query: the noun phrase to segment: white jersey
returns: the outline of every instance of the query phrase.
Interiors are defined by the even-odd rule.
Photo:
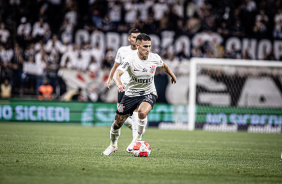
[[[121,65],[123,64],[123,60],[124,60],[126,56],[131,55],[133,53],[137,53],[137,48],[136,50],[132,50],[130,45],[128,46],[123,46],[118,49],[117,54],[115,60],[115,62],[120,64]],[[125,85],[127,85],[130,79],[129,74],[127,72],[123,72],[125,73],[121,76],[121,82]]]
[[[152,94],[157,95],[157,93],[154,82],[154,75],[157,67],[159,67],[163,66],[163,62],[161,58],[158,54],[151,53],[150,52],[147,60],[142,60],[138,57],[137,53],[133,53],[125,58],[123,64],[118,67],[118,70],[125,72],[127,71],[130,77],[130,80],[126,87],[125,95],[130,97],[147,95],[148,94]]]

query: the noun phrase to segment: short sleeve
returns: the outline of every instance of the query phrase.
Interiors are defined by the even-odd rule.
[[[155,55],[157,56],[157,67],[162,67],[164,62],[163,61],[159,55]]]
[[[115,62],[120,64],[121,62],[122,64],[121,60],[122,62],[121,52],[119,48],[115,58]]]
[[[123,72],[127,71],[128,68],[130,64],[130,60],[128,58],[130,57],[126,57],[123,63],[120,65],[119,66],[117,69],[123,71]]]

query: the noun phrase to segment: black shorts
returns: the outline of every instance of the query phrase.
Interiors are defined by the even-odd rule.
[[[125,91],[121,92],[118,92],[118,103],[120,103],[122,99],[125,94]]]
[[[142,102],[147,102],[153,107],[156,102],[157,97],[156,96],[152,94],[148,94],[148,95],[133,97],[129,97],[125,95],[123,97],[120,103],[118,103],[118,107],[116,113],[120,115],[124,115],[128,114],[132,115],[132,114],[136,108],[138,108]]]

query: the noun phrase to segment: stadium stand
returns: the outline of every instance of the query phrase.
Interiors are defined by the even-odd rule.
[[[38,87],[43,84],[43,78],[47,77],[54,89],[53,94],[58,99],[68,90],[65,86],[67,82],[59,74],[59,69],[87,72],[91,73],[90,79],[99,78],[101,72],[106,73],[114,63],[115,49],[110,47],[105,48],[101,45],[94,45],[88,42],[76,42],[76,33],[81,30],[91,33],[96,31],[124,33],[131,28],[135,27],[146,33],[162,34],[166,30],[172,31],[176,34],[184,34],[192,37],[197,33],[218,34],[222,37],[242,37],[258,39],[265,38],[271,40],[282,38],[282,1],[268,0],[242,0],[238,1],[226,0],[221,1],[209,0],[123,0],[119,1],[109,0],[84,0],[80,1],[68,0],[43,0],[13,1],[0,1],[0,60],[1,64],[0,83],[8,78],[12,86],[12,97],[36,96]],[[240,50],[233,45],[230,50],[226,51],[222,44],[215,45],[207,40],[200,45],[187,48],[184,44],[179,51],[169,48],[154,48],[163,58],[171,63],[189,61],[189,57],[255,59],[248,49]],[[271,51],[263,53],[263,60],[280,60],[272,48]]]

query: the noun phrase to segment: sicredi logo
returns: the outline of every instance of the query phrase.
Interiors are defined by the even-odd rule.
[[[70,119],[70,109],[68,108],[49,106],[48,107],[42,106],[27,106],[19,105],[15,106],[15,111],[13,111],[13,108],[9,105],[3,105],[5,106],[0,106],[0,119],[5,120],[10,120],[14,118],[14,119],[19,120],[40,121],[56,121],[60,122],[64,121],[68,122]]]

